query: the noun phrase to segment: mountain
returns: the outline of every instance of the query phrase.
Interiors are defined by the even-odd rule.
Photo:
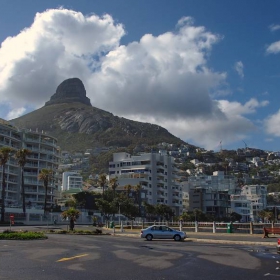
[[[81,80],[77,78],[72,78],[64,81],[58,86],[56,91],[46,103],[43,107],[18,118],[12,120],[9,122],[18,127],[45,132],[57,138],[60,146],[62,150],[75,151],[83,151],[90,148],[102,146],[129,147],[130,145],[135,146],[139,144],[143,144],[154,145],[163,142],[178,144],[185,144],[185,142],[171,134],[166,129],[154,124],[138,122],[116,116],[111,113],[92,106],[89,99],[86,95],[86,90]]]

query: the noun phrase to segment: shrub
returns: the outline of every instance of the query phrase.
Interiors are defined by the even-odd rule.
[[[3,239],[14,240],[26,240],[41,239],[45,239],[48,237],[42,232],[37,232],[19,231],[12,231],[6,230],[2,233],[0,233],[0,239],[5,240]]]

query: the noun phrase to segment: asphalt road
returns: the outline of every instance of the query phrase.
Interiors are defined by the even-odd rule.
[[[276,248],[269,246],[247,246],[199,243],[186,241],[182,242],[154,240],[150,242],[141,239],[122,236],[83,236],[57,235],[49,235],[48,240],[26,241],[0,241],[0,279],[27,280],[35,279],[50,280],[94,279],[103,280],[111,279],[126,280],[130,279],[149,280],[165,279],[169,280],[184,279],[216,279],[236,280],[241,279],[280,279],[280,256],[276,254]]]

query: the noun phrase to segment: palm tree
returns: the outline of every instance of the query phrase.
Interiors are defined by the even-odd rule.
[[[38,176],[38,179],[42,181],[45,189],[45,195],[44,210],[44,214],[46,214],[47,208],[47,199],[48,185],[50,180],[52,180],[53,176],[53,170],[43,168],[45,169],[42,169]]]
[[[129,184],[125,186],[124,187],[124,188],[127,192],[127,197],[129,197],[129,195],[133,187],[131,187],[133,186]]]
[[[142,188],[140,184],[136,184],[138,185],[134,186],[134,190],[137,194],[137,198],[138,206],[139,215],[141,216],[141,190]]]
[[[25,198],[25,193],[24,176],[24,167],[27,161],[27,156],[31,154],[31,151],[23,148],[24,149],[17,150],[15,154],[15,158],[18,160],[18,163],[21,169],[21,182],[22,200],[22,204],[24,216],[25,216],[26,211]]]
[[[104,192],[105,186],[107,182],[106,174],[101,174],[98,179],[98,184],[102,189],[102,198],[104,198]]]
[[[66,210],[61,214],[63,220],[67,220],[65,219],[69,218],[70,228],[71,231],[75,230],[74,229],[74,227],[76,219],[78,219],[80,214],[79,210],[78,210],[74,208],[70,208]]]
[[[13,151],[13,149],[9,147],[3,147],[1,148],[0,149],[0,166],[2,166],[2,192],[1,197],[2,201],[1,206],[1,222],[3,223],[5,219],[5,198],[6,192],[5,167]]]
[[[117,188],[119,184],[118,183],[118,178],[116,177],[112,178],[111,178],[109,182],[109,184],[113,191],[113,195],[115,199],[115,194],[116,188]]]

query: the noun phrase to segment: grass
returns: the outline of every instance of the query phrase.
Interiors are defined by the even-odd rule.
[[[51,230],[47,232],[49,233],[59,234],[63,234],[80,235],[100,235],[102,234],[102,230],[100,229],[97,229],[93,230],[72,230],[74,231],[67,230],[69,231],[65,230]]]
[[[15,231],[5,230],[7,231],[3,231],[3,233],[0,233],[0,240],[30,240],[43,239],[47,239],[47,236],[42,232],[21,231]]]

